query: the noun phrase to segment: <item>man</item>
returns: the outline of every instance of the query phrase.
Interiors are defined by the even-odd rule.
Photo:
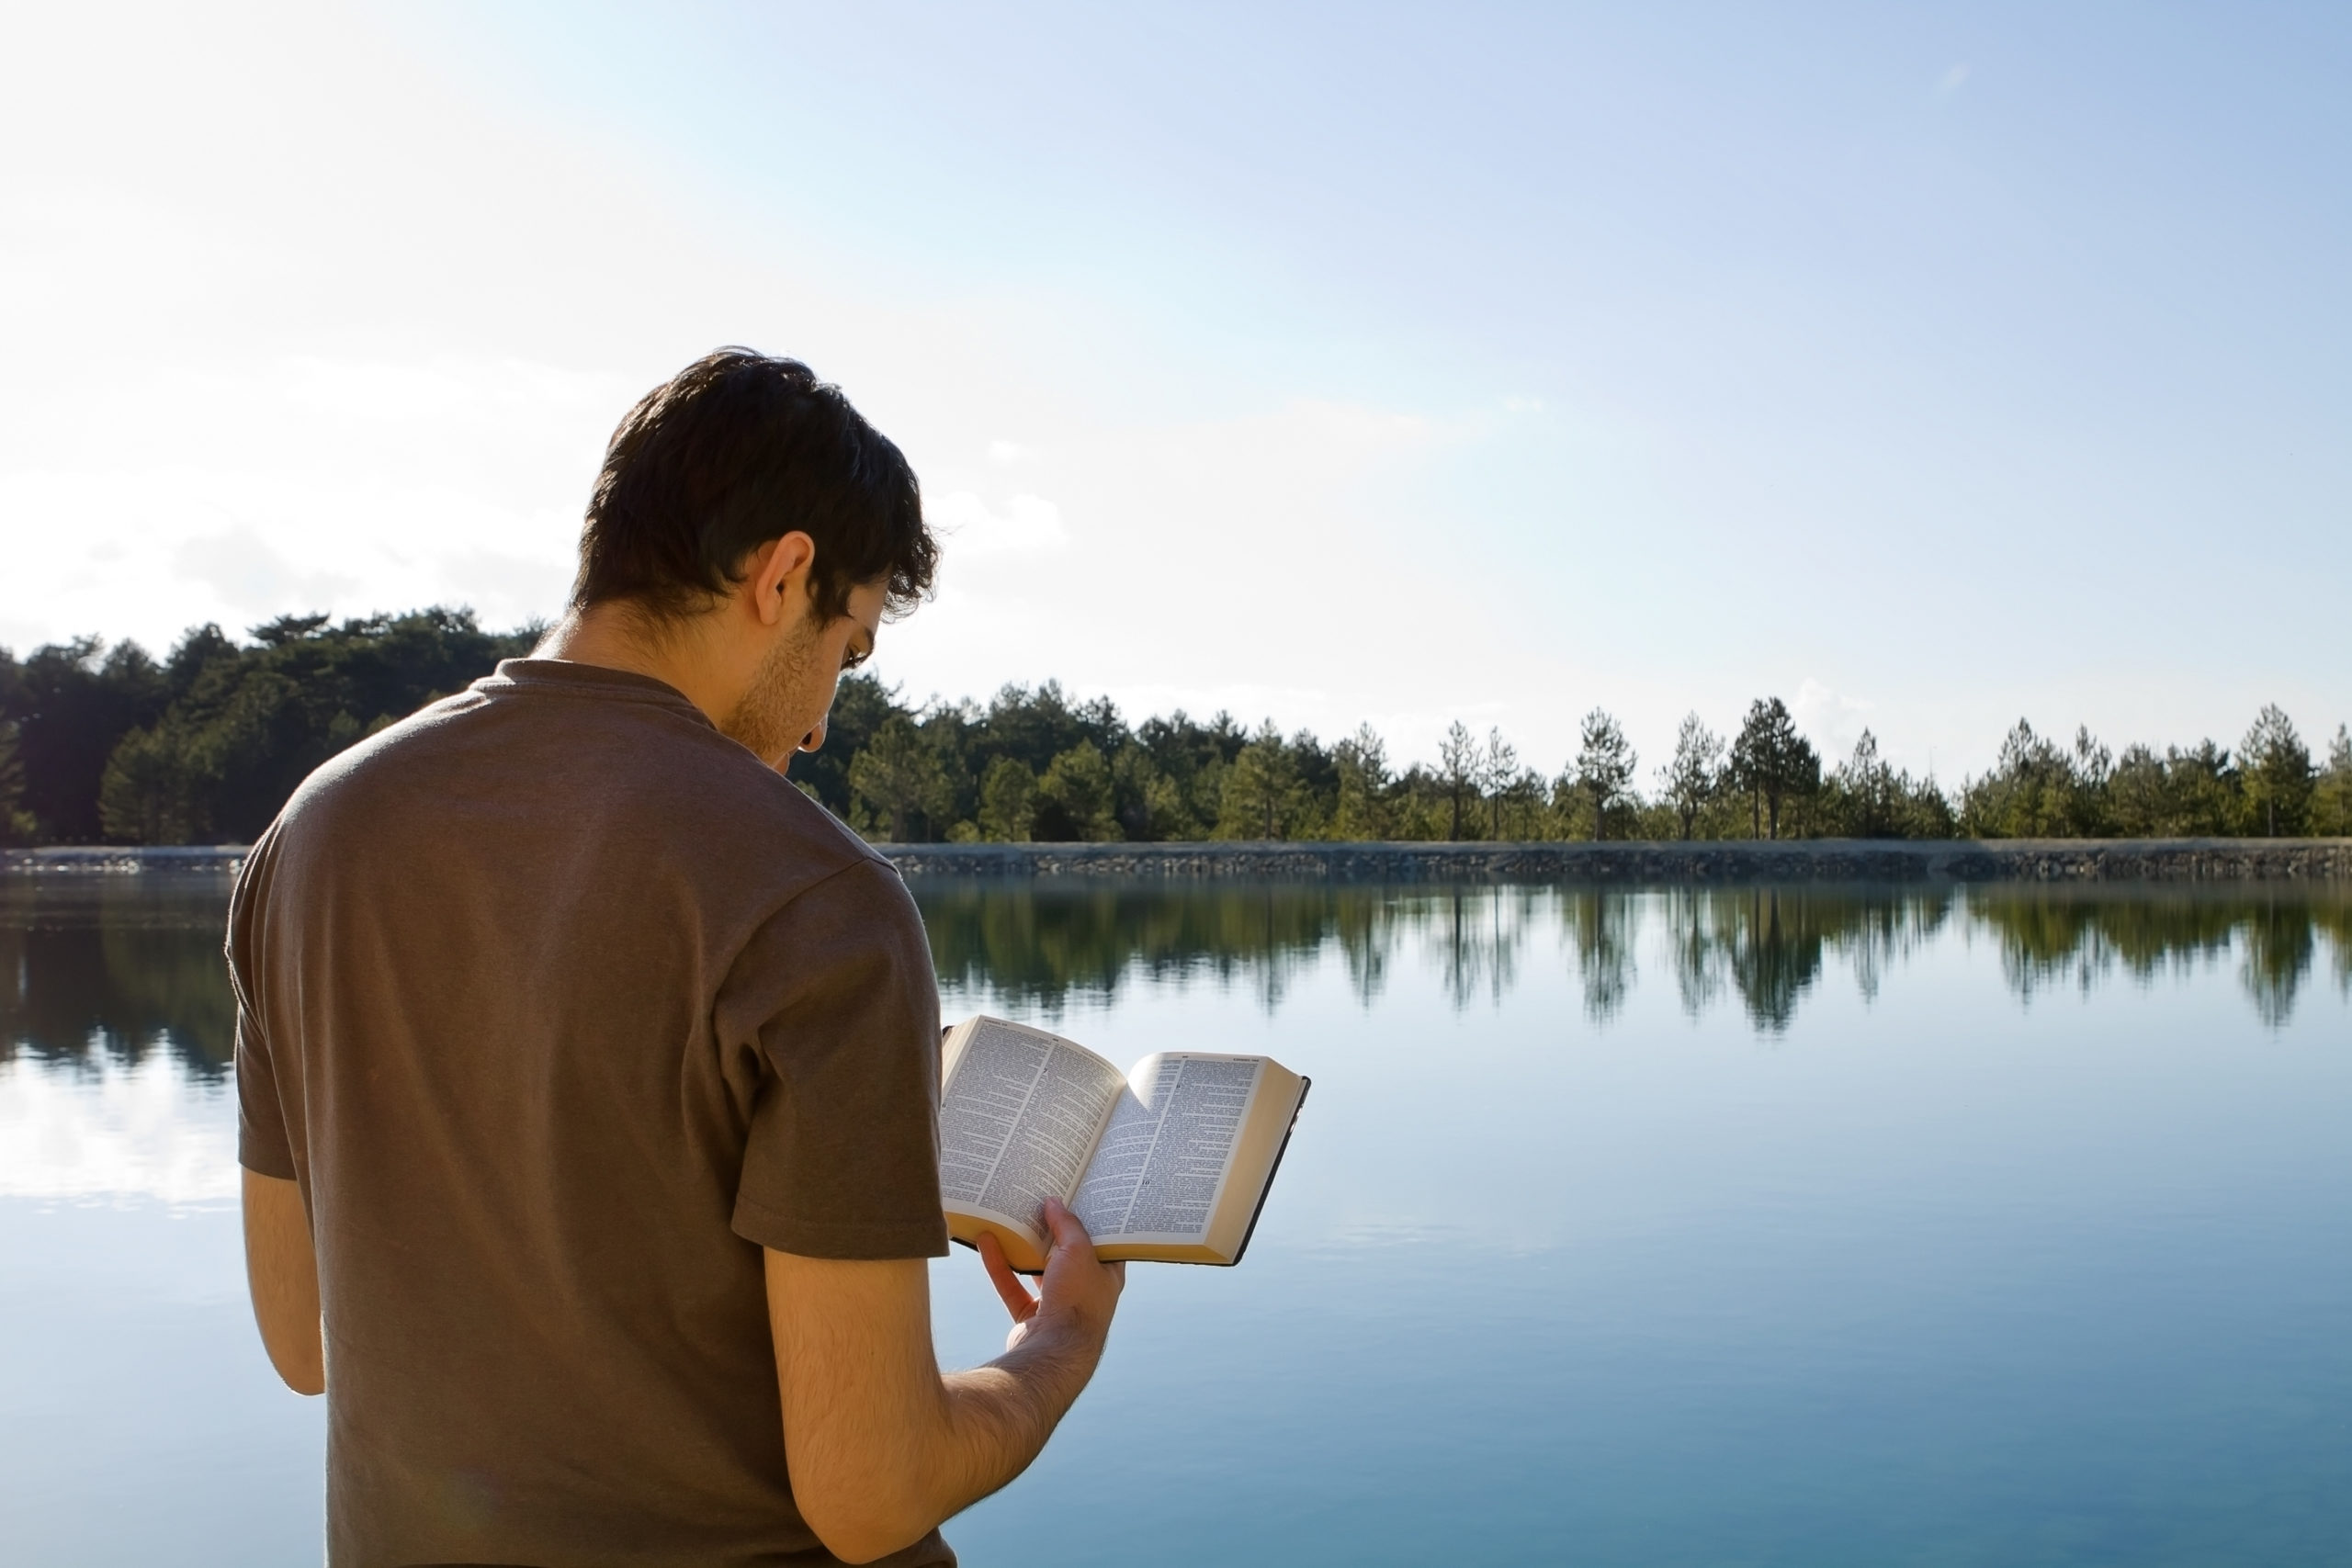
[[[936,555],[900,452],[799,364],[726,349],[647,395],[615,432],[588,509],[571,612],[535,652],[329,761],[300,787],[250,855],[230,915],[249,1279],[266,1348],[290,1387],[328,1396],[328,1555],[332,1563],[757,1564],[829,1562],[953,1562],[935,1526],[1024,1469],[1093,1371],[1124,1278],[1059,1209],[1039,1297],[988,1253],[983,1258],[1015,1321],[1004,1357],[978,1371],[943,1377],[932,1351],[926,1258],[946,1250],[937,1174],[938,1012],[922,926],[896,871],[781,775],[795,750],[819,747],[839,674],[870,656],[880,624],[927,592]]]

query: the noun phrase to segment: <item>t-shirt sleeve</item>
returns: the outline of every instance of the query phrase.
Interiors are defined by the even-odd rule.
[[[259,990],[256,981],[257,931],[266,897],[270,837],[266,835],[249,855],[232,897],[224,954],[236,1005],[234,1062],[239,1108],[238,1158],[241,1165],[262,1175],[295,1180],[297,1170],[275,1060],[253,999]]]
[[[235,1077],[239,1105],[238,1156],[240,1165],[261,1175],[293,1180],[298,1177],[271,1056],[266,1041],[251,1013],[241,1004],[237,1010],[235,1032]]]
[[[938,1174],[939,1019],[936,986],[921,918],[895,869],[862,860],[801,893],[764,923],[731,966],[714,1017],[721,1048],[751,1053],[760,1071],[731,1225],[737,1234],[765,1247],[808,1257],[854,1260],[941,1256],[947,1242]]]

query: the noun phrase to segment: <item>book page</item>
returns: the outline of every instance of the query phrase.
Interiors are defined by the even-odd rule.
[[[1098,1243],[1112,1237],[1199,1243],[1206,1239],[1264,1058],[1170,1053],[1148,1057],[1138,1065],[1117,1100],[1086,1178],[1070,1207]]]
[[[944,1087],[941,1117],[942,1189],[947,1208],[1001,1221],[1043,1244],[1038,1217],[1046,1196],[1069,1197],[1125,1082],[1108,1062],[1052,1034],[983,1016],[968,1025]]]

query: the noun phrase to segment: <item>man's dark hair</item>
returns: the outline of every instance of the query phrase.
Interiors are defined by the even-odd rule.
[[[659,624],[695,614],[741,581],[743,558],[758,547],[797,529],[817,544],[811,583],[816,607],[828,619],[845,614],[852,587],[879,580],[887,584],[886,614],[901,616],[929,593],[938,548],[922,518],[918,481],[900,450],[859,414],[841,391],[798,362],[729,346],[705,356],[640,399],[613,434],[587,509],[572,608],[625,601]]]

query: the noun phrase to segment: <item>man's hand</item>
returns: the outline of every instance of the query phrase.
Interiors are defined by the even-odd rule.
[[[985,1269],[1014,1322],[1006,1342],[1007,1352],[1016,1351],[1034,1332],[1047,1335],[1061,1332],[1093,1337],[1098,1355],[1124,1286],[1125,1263],[1100,1264],[1085,1228],[1059,1200],[1048,1198],[1044,1210],[1049,1242],[1039,1295],[1033,1295],[1022,1276],[1012,1269],[996,1237],[984,1232],[978,1245]]]
[[[923,1260],[848,1261],[765,1252],[766,1278],[791,1484],[803,1517],[831,1551],[850,1562],[867,1562],[918,1540],[944,1519],[1012,1480],[1033,1461],[1098,1364],[1124,1277],[1123,1266],[1098,1263],[1082,1225],[1057,1203],[1046,1214],[1052,1240],[1041,1296],[1033,1298],[998,1252],[989,1269],[1017,1320],[1005,1354],[982,1368],[942,1377],[932,1344],[928,1266]]]

